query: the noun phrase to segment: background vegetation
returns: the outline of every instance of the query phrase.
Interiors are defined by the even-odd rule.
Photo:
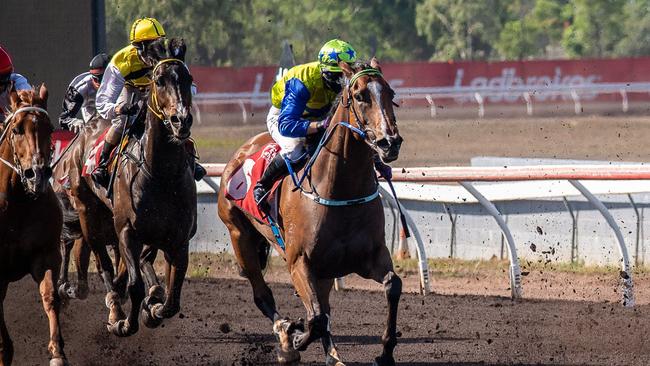
[[[330,38],[339,37],[352,43],[363,56],[377,55],[381,60],[400,61],[425,60],[513,60],[547,58],[615,57],[650,55],[650,0],[375,0],[353,1],[318,0],[153,0],[106,0],[107,40],[109,51],[113,52],[126,44],[128,29],[133,20],[142,16],[154,16],[162,22],[170,36],[184,37],[191,45],[188,55],[192,64],[226,66],[267,65],[276,64],[280,58],[282,40],[288,40],[293,46],[297,61],[302,62],[314,59],[321,45]]]

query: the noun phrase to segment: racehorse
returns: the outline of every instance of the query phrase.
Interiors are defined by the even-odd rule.
[[[381,201],[377,197],[378,183],[373,167],[373,157],[378,154],[385,163],[397,160],[402,140],[397,128],[392,101],[394,93],[382,76],[378,62],[373,58],[369,64],[359,63],[352,66],[340,61],[346,81],[318,151],[303,170],[308,169],[309,187],[297,189],[290,179],[285,179],[280,186],[278,223],[287,251],[278,250],[285,260],[294,285],[307,311],[307,326],[282,317],[277,310],[271,290],[264,281],[260,259],[260,249],[276,241],[271,228],[253,218],[226,198],[225,188],[230,178],[249,156],[271,141],[270,136],[266,133],[255,136],[242,146],[227,165],[222,176],[218,200],[218,213],[229,230],[235,254],[245,276],[252,285],[255,305],[273,322],[273,330],[279,340],[278,362],[294,362],[300,359],[299,351],[304,350],[314,340],[321,338],[326,355],[326,365],[343,365],[330,333],[330,312],[329,295],[335,278],[353,273],[383,283],[388,303],[388,319],[382,339],[383,353],[374,360],[376,365],[394,365],[393,351],[396,344],[396,323],[398,303],[401,295],[401,280],[394,272],[391,256],[385,244],[384,217]]]
[[[7,117],[3,127],[0,141],[0,366],[11,365],[14,349],[5,323],[3,304],[9,283],[16,281],[28,274],[38,283],[44,309],[49,320],[50,338],[48,348],[51,357],[50,366],[58,366],[67,364],[59,322],[59,299],[55,286],[56,277],[61,261],[59,250],[59,238],[61,233],[62,213],[59,204],[50,184],[51,137],[53,127],[46,110],[48,93],[44,84],[38,90],[10,91],[10,113]]]
[[[149,327],[159,327],[163,319],[172,317],[180,311],[181,291],[188,264],[189,241],[196,231],[197,219],[197,203],[196,188],[193,176],[193,158],[186,146],[191,133],[192,117],[190,110],[192,99],[192,78],[183,60],[187,49],[182,39],[161,39],[150,44],[147,54],[156,61],[152,71],[152,81],[146,103],[146,117],[143,125],[133,126],[133,131],[143,127],[142,138],[131,137],[125,150],[117,159],[117,176],[113,184],[112,204],[106,197],[106,190],[93,185],[93,191],[108,207],[112,207],[113,225],[119,241],[119,250],[128,274],[127,290],[131,304],[128,316],[124,317],[117,292],[111,291],[107,296],[107,305],[110,309],[108,330],[118,336],[130,336],[139,330],[138,315],[142,312],[144,324]],[[158,250],[163,250],[166,262],[166,292],[160,284],[152,265]],[[148,288],[146,299],[143,275]]]

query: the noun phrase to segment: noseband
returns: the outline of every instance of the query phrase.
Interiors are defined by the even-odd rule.
[[[152,78],[151,85],[151,103],[147,103],[148,108],[156,117],[160,119],[167,128],[171,128],[171,117],[166,116],[164,111],[160,107],[158,100],[158,96],[157,89],[155,83],[155,79]],[[166,63],[175,63],[183,65],[187,69],[186,64],[182,60],[174,58],[170,58],[168,59],[164,59],[158,62],[154,67],[152,73],[154,76],[160,66]]]
[[[7,136],[7,132],[10,128],[10,124],[17,114],[22,113],[32,113],[36,112],[45,114],[45,116],[49,118],[48,112],[44,109],[39,107],[33,106],[27,106],[19,108],[8,115],[5,122],[5,128],[3,132],[0,136],[0,144],[1,146]],[[28,182],[23,171],[14,146],[13,132],[9,138],[11,148],[13,152],[13,156],[14,162],[13,164],[4,159],[0,156],[0,161],[18,174],[24,186]],[[37,123],[36,118],[32,122]]]

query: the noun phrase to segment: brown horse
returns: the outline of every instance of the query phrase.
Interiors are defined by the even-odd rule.
[[[224,190],[230,177],[249,155],[271,141],[268,134],[261,134],[251,139],[238,150],[227,166],[222,177],[218,201],[218,214],[229,229],[234,250],[239,263],[252,286],[256,305],[273,323],[273,330],[280,342],[278,357],[279,362],[291,362],[299,360],[299,352],[320,337],[326,354],[326,365],[343,365],[330,334],[330,312],[329,295],[335,278],[354,273],[384,284],[389,307],[386,329],[383,335],[383,354],[375,359],[377,365],[394,365],[393,350],[396,344],[396,321],[398,304],[401,293],[401,280],[394,272],[391,256],[385,244],[384,217],[381,201],[377,197],[377,181],[373,166],[373,156],[377,153],[386,163],[397,159],[402,139],[399,135],[392,104],[393,92],[381,75],[377,61],[373,59],[369,65],[359,63],[351,67],[344,62],[340,63],[347,81],[334,112],[319,154],[313,159],[309,174],[310,188],[296,190],[291,180],[285,179],[281,185],[279,208],[279,223],[286,246],[286,252],[279,251],[286,261],[294,285],[307,311],[307,325],[291,322],[278,313],[272,293],[263,278],[258,249],[276,241],[270,228],[247,215],[226,198]]]
[[[132,304],[127,318],[122,311],[119,294],[114,283],[110,281],[105,282],[109,291],[105,302],[110,311],[107,328],[110,332],[118,336],[130,336],[139,330],[138,318],[142,311],[144,325],[151,327],[158,327],[163,319],[172,317],[180,311],[181,290],[187,268],[189,241],[196,231],[196,188],[193,178],[191,163],[193,159],[185,145],[190,136],[192,117],[190,113],[192,77],[183,61],[186,45],[181,39],[154,41],[147,53],[159,60],[153,69],[150,92],[143,108],[147,113],[143,124],[137,124],[130,130],[137,136],[132,136],[123,154],[117,157],[118,172],[113,187],[113,200],[106,199],[106,190],[91,183],[89,177],[83,177],[85,185],[104,206],[111,209],[112,215],[110,221],[119,242],[120,259],[124,262],[128,281],[126,288]],[[164,252],[166,263],[166,293],[160,284],[153,268],[153,262],[159,249]],[[90,207],[86,201],[77,207],[82,222],[89,222],[89,217],[81,217],[83,210]],[[145,297],[143,274],[147,285],[149,296]],[[97,246],[103,246],[111,242],[104,240]]]
[[[61,232],[62,218],[61,208],[48,181],[51,175],[50,163],[51,155],[51,135],[53,127],[46,111],[47,97],[47,88],[42,84],[38,91],[34,90],[14,92],[10,92],[11,112],[7,118],[0,139],[0,321],[0,365],[6,366],[11,364],[13,356],[13,346],[4,321],[3,304],[9,283],[20,279],[29,273],[38,284],[44,308],[49,321],[50,339],[48,347],[51,357],[50,366],[66,365],[67,361],[63,350],[64,346],[59,323],[59,299],[55,288],[56,274],[60,266],[59,237]]]

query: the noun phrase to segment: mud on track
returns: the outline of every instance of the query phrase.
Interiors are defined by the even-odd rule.
[[[401,335],[395,354],[399,365],[646,365],[650,363],[650,342],[647,336],[650,325],[650,307],[644,304],[627,310],[617,303],[555,300],[526,300],[521,303],[514,303],[506,297],[473,295],[431,295],[426,298],[411,293],[403,295],[400,309],[399,328]],[[247,365],[274,364],[274,338],[270,332],[270,325],[261,315],[253,303],[248,282],[237,279],[189,279],[184,288],[182,315],[167,321],[162,328],[151,330],[142,327],[137,335],[124,340],[108,335],[103,325],[107,313],[98,281],[92,283],[90,297],[84,301],[73,302],[65,309],[62,319],[67,354],[72,365]],[[377,291],[349,290],[332,294],[332,328],[343,358],[348,365],[369,364],[380,352],[379,337],[383,330],[386,308],[383,292]],[[35,285],[27,278],[11,286],[5,304],[5,311],[16,349],[15,365],[46,365],[47,326]],[[272,287],[281,312],[294,318],[305,315],[302,305],[289,286],[282,283],[272,283]],[[319,341],[303,353],[303,364],[322,364],[324,359]]]

